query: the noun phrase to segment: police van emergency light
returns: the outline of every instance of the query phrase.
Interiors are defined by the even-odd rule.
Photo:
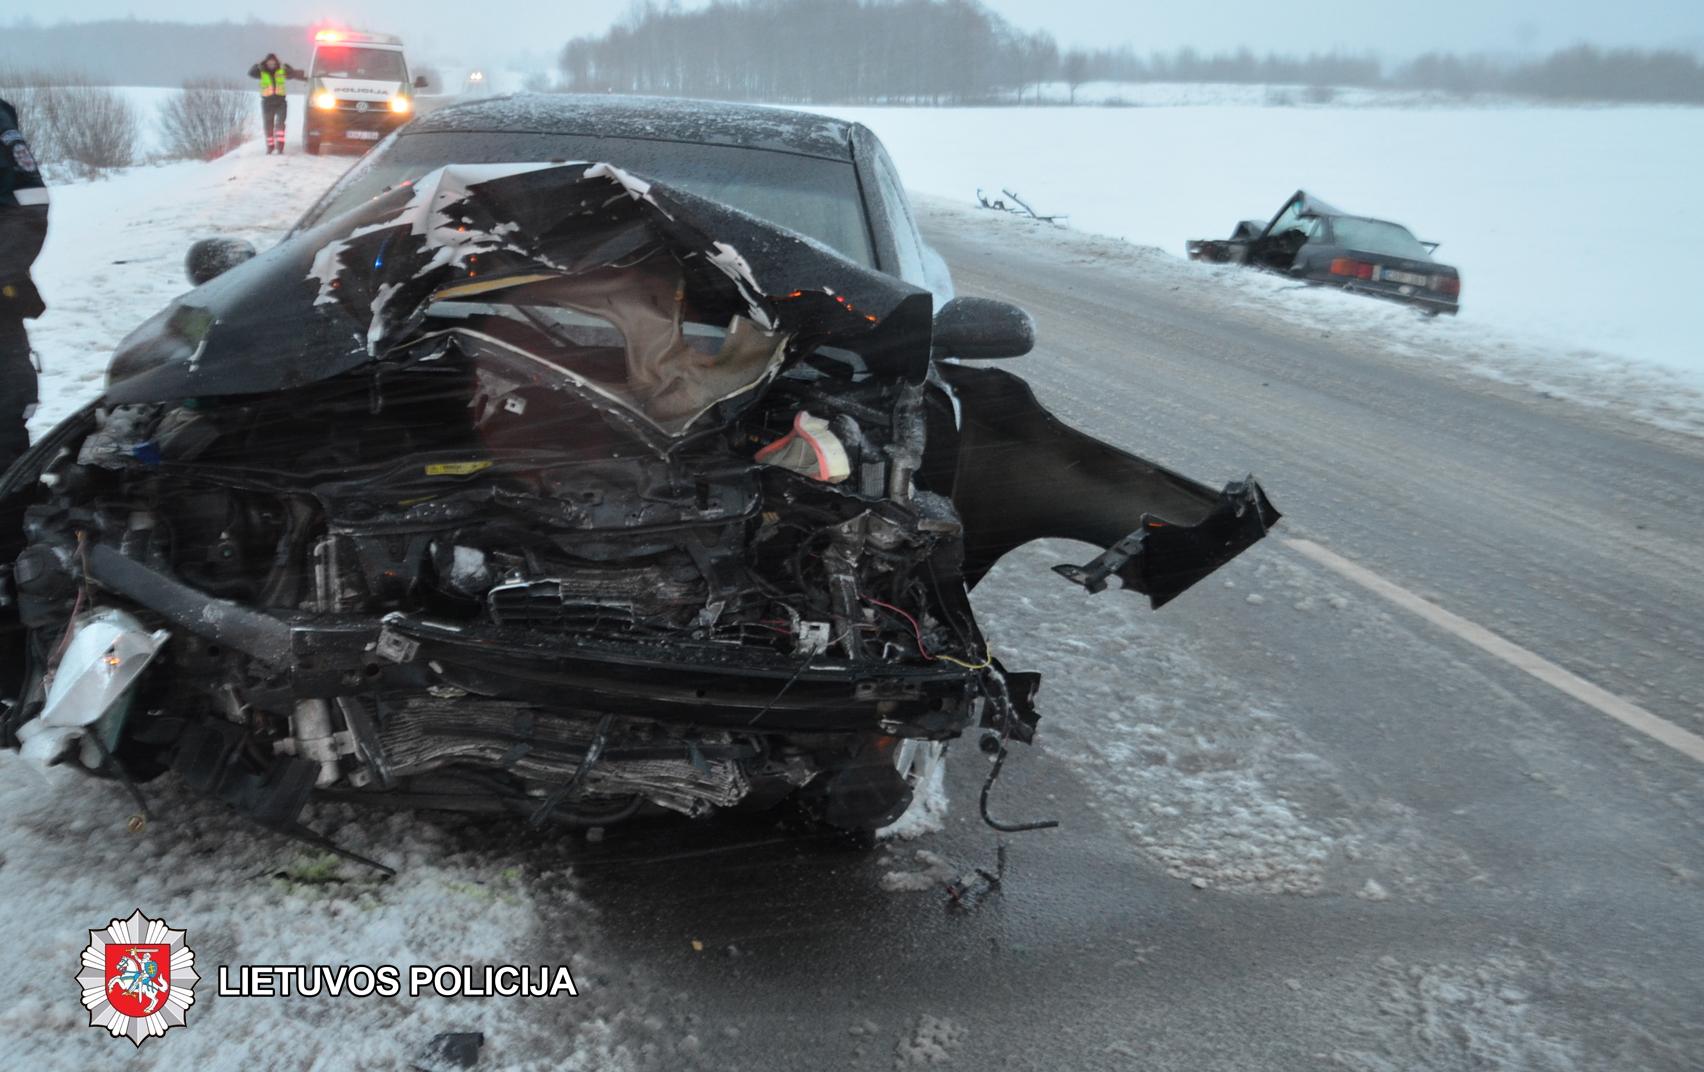
[[[391,45],[402,45],[401,39],[393,35],[368,33],[340,30],[325,29],[315,33],[314,38],[315,42],[332,44],[347,43],[365,43]]]

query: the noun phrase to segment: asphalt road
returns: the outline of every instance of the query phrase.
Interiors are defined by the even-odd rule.
[[[944,891],[888,893],[879,876],[922,864],[823,844],[777,841],[769,828],[618,830],[578,853],[580,881],[630,978],[604,981],[645,1010],[624,1028],[656,1067],[770,1069],[899,1067],[935,1052],[915,1044],[920,1023],[954,1067],[1062,1069],[1704,1068],[1704,767],[1304,560],[1275,537],[1157,614],[1115,591],[1087,600],[1044,569],[1072,548],[1043,548],[1010,560],[975,596],[1006,661],[1044,671],[1042,745],[1015,758],[993,806],[1008,817],[1058,816],[1060,829],[1009,836],[1006,882],[971,910],[949,907]],[[1225,305],[1184,273],[1048,241],[1044,233],[933,218],[925,224],[964,293],[1017,301],[1036,315],[1041,343],[1035,355],[1010,363],[1063,418],[1103,438],[1212,483],[1255,472],[1286,517],[1277,534],[1310,538],[1685,728],[1704,733],[1704,446],[1519,390],[1450,373]],[[1118,754],[1093,777],[1067,759],[1101,732],[1138,733],[1140,717],[1116,718],[1124,685],[1150,699],[1178,693],[1177,734],[1210,744],[1168,771],[1174,830],[1238,817],[1239,770],[1319,830],[1351,831],[1310,864],[1304,894],[1188,877],[1212,865],[1172,859],[1133,831],[1144,801],[1117,796]],[[952,755],[949,829],[920,844],[963,865],[993,866],[996,838],[973,817],[984,761],[967,742]],[[1051,651],[1089,650],[1088,667],[1112,666],[1097,694]],[[1238,734],[1238,712],[1259,708],[1283,728]]]

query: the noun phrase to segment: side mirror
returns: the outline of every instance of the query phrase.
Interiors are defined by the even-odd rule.
[[[991,299],[960,297],[947,302],[936,314],[933,323],[933,347],[936,356],[970,359],[993,359],[1023,356],[1031,351],[1035,343],[1035,326],[1033,318],[1023,309],[1011,304]]]
[[[185,271],[190,282],[196,287],[209,281],[256,256],[257,252],[252,244],[244,240],[217,237],[199,240],[191,246],[185,261]]]
[[[428,87],[429,83],[428,78],[424,75],[415,77],[413,84],[414,88],[419,89],[424,89]]]

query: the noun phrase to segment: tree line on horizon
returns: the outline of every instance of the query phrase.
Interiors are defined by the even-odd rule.
[[[1134,82],[1234,83],[1318,87],[1388,87],[1433,90],[1463,95],[1508,94],[1555,100],[1704,104],[1704,67],[1695,54],[1673,50],[1600,49],[1581,44],[1538,59],[1511,59],[1437,52],[1391,66],[1370,55],[1257,56],[1249,50],[1208,55],[1189,48],[1143,56],[1130,47],[1062,51],[1047,33],[1023,33],[975,0],[714,0],[709,6],[690,10],[646,0],[602,34],[574,38],[560,52],[558,79],[536,78],[533,87],[583,92],[622,92],[794,103],[968,104],[1022,102],[1041,83]],[[45,72],[85,84],[180,86],[187,80],[244,76],[249,65],[268,51],[303,67],[312,48],[310,27],[247,23],[188,24],[124,19],[52,25],[13,24],[0,37],[0,72]]]
[[[818,104],[900,103],[967,104],[1025,100],[1025,91],[1044,83],[1133,82],[1169,82],[1412,88],[1466,95],[1492,93],[1562,100],[1704,104],[1704,68],[1695,55],[1674,50],[1599,49],[1582,44],[1536,60],[1512,61],[1435,52],[1388,69],[1375,55],[1316,54],[1303,58],[1238,52],[1204,55],[1191,48],[1139,57],[1132,47],[1063,51],[1047,33],[1023,33],[975,0],[717,0],[697,10],[645,0],[603,34],[572,39],[559,54],[559,91],[616,92]]]
[[[622,92],[794,103],[860,103],[895,100],[941,104],[981,99],[1002,88],[1022,88],[1047,80],[1060,61],[1057,46],[1048,34],[1023,34],[974,0],[719,0],[705,8],[690,10],[648,2],[635,6],[603,36],[572,39],[560,53],[561,89],[584,92]]]

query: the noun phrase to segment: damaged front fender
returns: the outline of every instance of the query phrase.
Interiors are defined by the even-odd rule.
[[[1263,537],[1280,516],[1253,478],[1218,491],[1068,427],[1040,405],[1027,383],[1004,370],[943,364],[938,371],[957,397],[962,417],[952,498],[965,526],[965,578],[973,587],[1002,556],[1033,540],[1051,538],[1082,540],[1108,550],[1086,566],[1061,566],[1057,572],[1095,592],[1103,589],[1108,576],[1117,575],[1125,586],[1148,595],[1154,609],[1165,604]]]

